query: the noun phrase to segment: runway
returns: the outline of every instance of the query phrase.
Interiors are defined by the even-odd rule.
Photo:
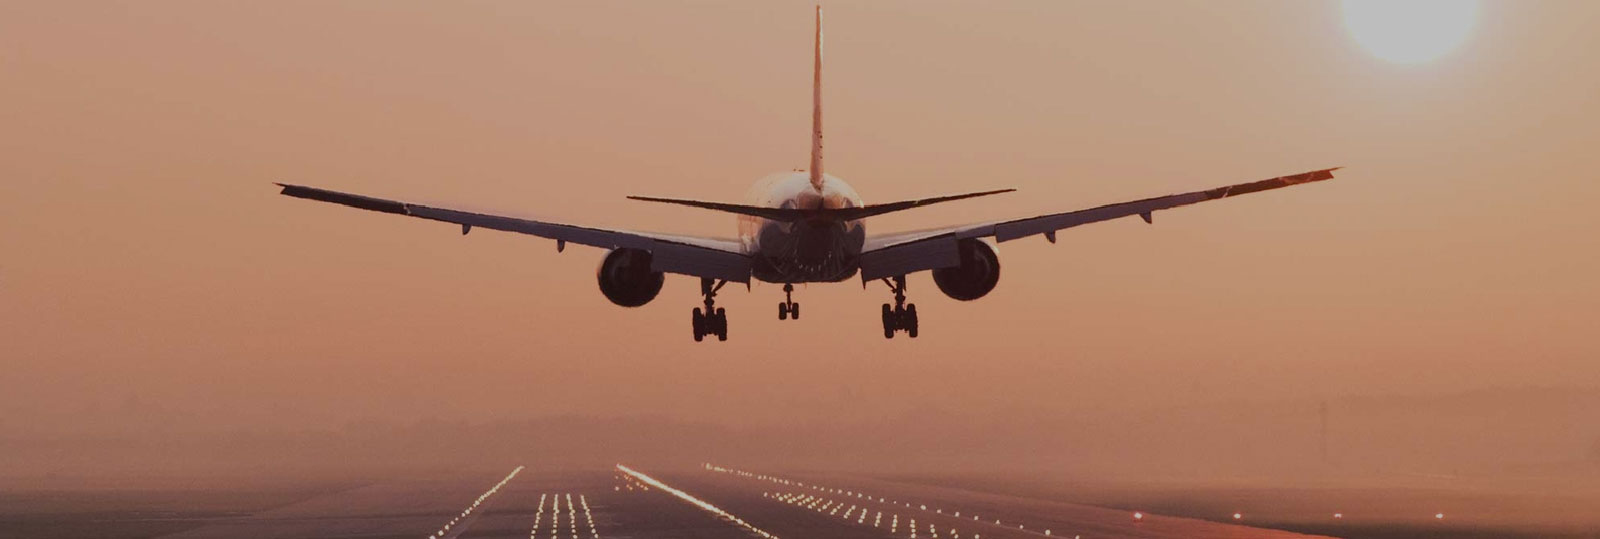
[[[817,538],[997,539],[1050,537],[1105,538],[1296,538],[1309,536],[1259,528],[1077,505],[894,482],[847,475],[777,476],[707,464],[697,469],[658,472],[622,465],[610,470],[544,472],[515,468],[502,475],[467,474],[457,478],[381,483],[330,494],[167,536],[177,539],[404,538],[458,539]]]

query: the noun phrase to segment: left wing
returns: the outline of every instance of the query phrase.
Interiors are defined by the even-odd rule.
[[[861,257],[861,276],[865,281],[958,265],[957,246],[959,240],[990,237],[1000,242],[1041,234],[1054,243],[1056,231],[1081,225],[1136,215],[1151,223],[1153,212],[1201,202],[1331,179],[1338,167],[1293,175],[1193,192],[1113,204],[1088,209],[1015,220],[986,222],[867,238]]]
[[[282,195],[345,205],[361,209],[460,224],[464,235],[474,227],[521,233],[556,240],[559,250],[568,242],[607,249],[634,248],[652,252],[652,269],[657,271],[746,283],[750,280],[750,257],[744,253],[739,242],[730,240],[611,230],[456,210],[358,195],[310,187],[280,183]]]

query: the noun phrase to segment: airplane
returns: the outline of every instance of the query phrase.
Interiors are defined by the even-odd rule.
[[[906,275],[929,270],[938,289],[951,298],[969,302],[983,297],[995,288],[1000,276],[998,243],[1039,235],[1054,244],[1058,230],[1135,215],[1152,224],[1152,212],[1202,202],[1331,179],[1337,167],[1208,189],[1025,218],[993,220],[883,235],[868,235],[865,222],[870,217],[941,203],[1014,191],[1003,189],[868,205],[846,181],[824,172],[822,93],[823,41],[821,6],[817,7],[814,40],[813,107],[809,169],[772,174],[757,181],[746,204],[640,196],[627,197],[634,200],[672,204],[736,214],[737,240],[608,229],[450,209],[277,182],[283,195],[456,224],[464,235],[476,227],[526,234],[554,240],[559,253],[569,242],[608,250],[598,267],[597,280],[601,293],[618,307],[640,307],[652,301],[662,288],[667,273],[699,278],[703,305],[692,310],[693,339],[698,342],[713,334],[721,342],[729,337],[726,309],[715,306],[715,296],[728,282],[750,285],[751,279],[783,285],[784,301],[778,304],[778,320],[798,319],[802,311],[792,295],[796,283],[837,283],[859,276],[863,284],[882,280],[893,295],[893,302],[881,305],[883,336],[892,339],[899,331],[914,339],[920,334],[916,304],[906,302]]]

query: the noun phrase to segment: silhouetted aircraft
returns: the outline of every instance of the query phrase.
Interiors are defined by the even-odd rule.
[[[820,6],[816,10],[812,144],[809,170],[773,174],[756,181],[748,204],[634,196],[635,200],[676,204],[738,214],[738,239],[696,237],[605,229],[449,209],[296,185],[280,184],[284,195],[458,224],[464,234],[476,227],[528,234],[555,240],[559,251],[568,242],[609,249],[598,271],[599,290],[613,303],[627,307],[643,306],[658,295],[667,272],[700,278],[704,306],[692,309],[693,338],[698,342],[708,335],[727,340],[727,314],[713,302],[718,291],[728,282],[749,284],[751,279],[784,284],[785,300],[778,305],[778,319],[800,318],[800,305],[792,300],[793,283],[840,282],[858,275],[863,281],[882,280],[893,294],[893,303],[882,304],[882,330],[887,339],[902,331],[914,338],[919,334],[916,305],[906,302],[906,274],[929,270],[938,288],[951,298],[968,301],[983,297],[995,287],[1000,275],[997,243],[1040,234],[1053,243],[1060,229],[1135,215],[1151,223],[1153,211],[1333,178],[1333,168],[1210,189],[1026,218],[988,221],[884,235],[867,235],[864,220],[874,216],[939,203],[1013,191],[1005,189],[867,205],[847,182],[823,172],[823,146],[821,85],[823,38]]]

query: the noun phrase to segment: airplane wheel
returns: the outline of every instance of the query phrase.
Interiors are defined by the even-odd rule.
[[[889,304],[883,304],[882,309],[882,321],[885,339],[892,339],[895,331],[895,316]]]
[[[693,337],[696,342],[701,342],[706,334],[705,330],[706,318],[702,313],[701,308],[694,308],[692,314]]]
[[[913,304],[907,306],[904,319],[905,328],[909,337],[915,339],[918,335],[918,320],[915,305]]]
[[[788,305],[784,303],[780,303],[778,309],[778,320],[786,320],[788,317]]]
[[[796,320],[800,319],[800,305],[797,303],[790,303],[789,307],[789,311],[792,318]]]
[[[720,308],[716,308],[716,324],[718,340],[721,341],[726,341],[728,336],[728,328],[727,317],[724,309]]]

